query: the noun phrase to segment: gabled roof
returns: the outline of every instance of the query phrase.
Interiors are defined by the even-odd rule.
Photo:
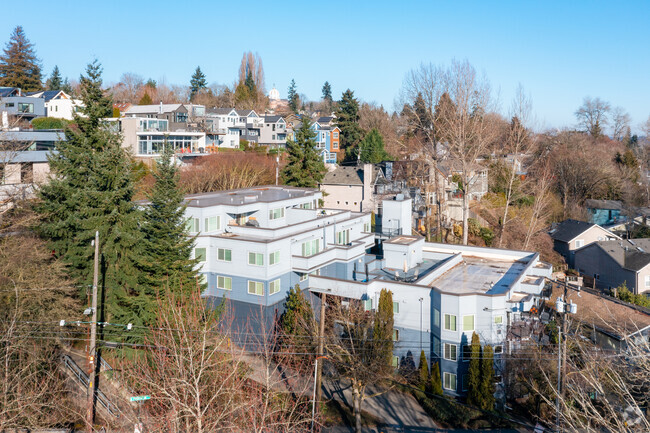
[[[317,122],[323,124],[327,124],[331,123],[334,119],[334,117],[328,116],[322,116],[324,117],[319,117],[317,120]]]
[[[633,271],[639,271],[650,264],[650,239],[635,239],[633,240],[620,240],[600,241],[594,244],[600,248],[614,260],[623,268]]]
[[[321,182],[322,185],[363,185],[363,179],[364,173],[363,166],[355,167],[357,166],[340,166],[326,174]],[[372,184],[382,183],[386,182],[383,173],[378,165],[373,165],[373,171],[371,181]]]
[[[552,239],[564,242],[569,242],[593,227],[597,227],[606,232],[613,237],[620,238],[612,233],[596,224],[587,222],[569,219],[560,223],[553,229],[549,233]]]
[[[127,109],[125,113],[128,114],[167,113],[173,112],[184,106],[181,104],[153,104],[151,105],[134,105]]]
[[[66,93],[61,90],[46,90],[48,91],[29,92],[25,95],[41,98],[48,102],[53,99],[57,98],[62,93],[65,97],[65,99],[72,99]]]
[[[0,87],[0,97],[21,96],[21,89],[16,87]]]
[[[239,116],[244,117],[259,117],[255,111],[253,110],[236,110],[236,112]]]
[[[264,118],[264,122],[267,123],[277,123],[281,121],[285,123],[286,123],[283,118],[282,116],[272,115],[265,115]]]
[[[205,110],[208,114],[227,115],[239,115],[237,111],[233,108],[213,108]]]
[[[615,210],[621,210],[622,208],[621,201],[615,200],[605,200],[587,199],[585,202],[585,207],[588,209],[594,209]]]

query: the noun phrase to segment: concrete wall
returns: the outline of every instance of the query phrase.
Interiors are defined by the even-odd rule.
[[[325,193],[323,199],[325,208],[341,209],[359,212],[362,210],[363,192],[363,185],[321,185],[319,189]]]
[[[400,230],[400,234],[410,235],[412,231],[412,220],[411,216],[412,200],[410,198],[402,200],[382,200],[382,230],[383,232]]]

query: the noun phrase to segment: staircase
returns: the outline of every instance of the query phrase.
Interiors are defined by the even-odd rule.
[[[80,367],[77,364],[69,355],[65,354],[63,356],[63,361],[67,369],[80,385],[87,391],[89,384],[89,378],[87,373]],[[96,394],[99,405],[102,406],[109,415],[115,418],[120,418],[119,408],[98,388]],[[109,365],[102,360],[102,367],[111,369]]]

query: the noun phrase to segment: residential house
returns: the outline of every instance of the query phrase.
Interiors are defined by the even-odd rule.
[[[118,119],[107,119],[108,122],[117,122],[117,128],[121,133],[123,138],[122,147],[128,149],[137,157],[157,157],[163,150],[165,143],[171,146],[179,154],[190,156],[194,156],[208,153],[206,146],[206,133],[195,131],[169,131],[169,120],[147,117],[135,117],[129,116]]]
[[[626,218],[621,214],[622,210],[622,205],[620,201],[616,200],[603,200],[587,199],[585,202],[585,206],[588,214],[589,222],[603,226],[616,225],[625,222]]]
[[[323,194],[317,190],[278,186],[259,187],[191,195],[185,199],[190,234],[197,237],[193,256],[198,259],[207,284],[204,297],[223,299],[227,298],[234,308],[237,323],[241,324],[252,316],[260,314],[268,318],[281,313],[288,291],[297,284],[306,290],[313,275],[329,275],[334,277],[350,270],[374,243],[374,235],[370,231],[370,214],[339,210],[318,209],[318,203]]]
[[[6,130],[0,130],[0,146],[4,149],[11,149],[32,151],[47,150],[55,149],[58,143],[65,140],[65,135],[63,130],[38,130],[8,129]]]
[[[625,284],[630,291],[636,294],[650,292],[650,239],[619,240],[604,240],[593,242],[574,251],[574,267],[580,273],[594,278],[594,284],[600,288],[616,288]]]
[[[605,229],[596,224],[592,223],[569,219],[560,223],[551,229],[549,233],[554,243],[554,250],[563,256],[569,268],[575,268],[574,263],[574,259],[575,251],[594,242],[615,239],[620,240],[620,237]]]
[[[379,205],[376,199],[375,191],[378,186],[384,184],[388,183],[382,170],[379,165],[367,164],[353,166],[339,166],[325,174],[324,179],[320,182],[319,189],[324,193],[324,207],[328,208],[339,209],[361,212],[377,212]]]
[[[573,323],[579,323],[581,334],[587,337],[604,350],[610,350],[619,351],[624,350],[630,341],[636,342],[647,341],[650,334],[650,311],[639,306],[628,304],[615,298],[608,297],[594,291],[584,288],[578,291],[574,288],[569,288],[567,297],[569,301],[577,306],[576,313],[571,315]],[[555,298],[564,296],[564,287],[554,284],[549,304],[550,308],[555,308]]]
[[[167,120],[168,130],[172,132],[188,130],[189,110],[182,104],[164,104],[160,103],[159,105],[134,105],[128,108],[124,113],[124,117],[152,118],[153,119]]]
[[[316,148],[325,164],[336,164],[338,157],[340,141],[340,129],[336,126],[326,123],[322,124],[318,122],[313,122],[312,128],[316,134]]]
[[[17,198],[24,199],[34,198],[35,192],[35,186],[46,182],[49,176],[50,171],[48,158],[50,151],[0,151],[0,209],[4,210],[12,205],[12,201]]]
[[[286,147],[287,135],[290,129],[282,116],[269,115],[265,115],[263,120],[265,125],[262,127],[259,142],[260,145],[268,146],[271,148],[282,148]]]
[[[48,91],[31,92],[26,95],[36,98],[41,98],[44,100],[45,114],[47,117],[58,118],[69,120],[73,120],[74,116],[84,105],[82,101],[77,99],[73,99],[71,96],[60,90],[54,90]]]
[[[207,110],[205,119],[205,123],[207,135],[207,142],[208,146],[219,147],[234,149],[239,149],[239,142],[242,132],[245,127],[245,122],[241,122],[239,114],[234,108],[216,108]]]
[[[32,119],[45,116],[45,101],[41,98],[37,98],[23,94],[20,88],[0,87],[0,112],[6,112],[8,116],[14,117],[31,121]]]
[[[117,109],[119,111],[120,115],[120,116],[124,116],[127,110],[128,111],[133,105],[133,104],[126,102],[128,103],[113,103],[113,110]]]

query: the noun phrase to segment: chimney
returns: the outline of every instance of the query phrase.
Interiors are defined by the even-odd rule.
[[[163,112],[163,103],[161,100],[160,103],[159,114],[162,114]]]
[[[365,211],[368,210],[364,208],[364,203],[369,204],[372,200],[372,194],[373,190],[372,186],[373,164],[364,163],[362,167],[363,171],[363,192],[361,206],[361,211]]]

